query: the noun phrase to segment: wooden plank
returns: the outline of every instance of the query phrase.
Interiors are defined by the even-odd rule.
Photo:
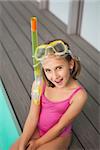
[[[89,77],[90,78],[86,78],[86,82],[85,83],[82,79],[81,81],[82,83],[85,87],[86,89],[88,85],[91,85],[93,89],[92,93],[90,89],[88,89],[91,94],[95,100],[99,103],[100,103],[100,101],[98,99],[98,95],[96,90],[95,89],[94,84],[99,84],[95,82],[98,82],[93,78],[92,78],[92,74],[90,76],[90,72],[92,72],[93,74],[92,70],[93,72],[93,68],[94,68],[98,69],[94,62],[82,51],[75,45],[76,44],[72,42],[69,37],[68,37],[57,28],[57,26],[56,26],[52,23],[47,18],[40,13],[42,12],[37,9],[32,5],[31,1],[30,3],[25,2],[22,4],[26,7],[24,8],[30,10],[32,14],[36,14],[34,15],[38,16],[39,21],[45,26],[45,30],[49,31],[48,30],[52,33],[53,38],[56,37],[54,38],[59,38],[59,37],[63,39],[67,39],[65,41],[67,40],[69,44],[71,43],[71,45],[69,45],[73,48],[71,49],[74,49],[74,53],[76,54],[76,52],[79,57],[81,53],[81,60],[83,67],[84,70],[86,70],[87,74]],[[86,66],[85,67],[84,69],[84,65],[87,61],[88,59],[88,62]],[[94,77],[95,76],[96,78],[96,73],[93,77]],[[48,25],[45,24],[48,22]],[[92,66],[90,65],[94,66],[95,67],[90,67]],[[43,34],[42,34],[43,36],[45,35]],[[90,80],[91,78],[93,79],[91,80]],[[34,8],[33,10],[33,6],[34,7]],[[98,85],[97,86],[98,88]]]
[[[2,55],[2,47],[0,42],[0,75],[1,77],[2,67],[2,58],[3,60]]]
[[[72,142],[70,146],[69,150],[84,150],[84,148],[78,141],[76,136],[74,135],[73,134],[72,141]]]
[[[82,113],[78,116],[78,117],[74,123],[74,126],[73,127],[75,132],[77,136],[80,140],[82,144],[83,146],[84,144],[85,150],[93,150],[91,149],[95,150],[99,150],[99,136],[100,136],[98,132],[94,129],[91,123],[89,123],[89,122]]]
[[[9,35],[8,31],[4,23],[3,24],[4,28],[3,29],[4,36],[1,40],[4,45],[5,49],[6,49],[9,56],[12,61],[13,64],[16,69],[16,70],[18,73],[24,85],[28,92],[29,94],[30,92],[30,88],[32,84],[33,78],[33,71],[32,67],[28,62],[23,54],[19,49],[18,45],[16,45],[15,40],[14,42],[13,37],[10,36],[12,35]],[[13,27],[13,23],[12,23],[9,21],[12,25],[12,29]],[[8,23],[7,25],[9,26]],[[6,19],[6,16],[5,17]]]
[[[42,10],[42,14],[45,14],[48,16],[49,13],[49,19],[50,21],[55,23],[57,27],[58,23],[59,24],[59,28],[64,32],[67,32],[68,26],[68,25],[63,22],[56,16],[50,11],[48,10]],[[33,2],[33,4],[34,4],[34,3]],[[46,14],[46,13],[47,13],[48,14]]]
[[[30,18],[33,16],[35,16],[35,14],[34,13],[30,13],[30,11],[26,9],[22,6],[20,2],[15,2],[17,3],[10,3],[13,4],[14,8],[17,8],[17,10],[23,17],[27,22],[30,22]],[[51,39],[52,40],[53,39],[50,33],[46,30],[45,31],[45,27],[39,22],[39,19],[37,23],[38,23],[38,32],[39,36],[43,39],[44,42],[50,40]],[[41,30],[42,32],[44,36],[41,36]],[[37,18],[38,20],[38,16],[36,16]]]
[[[27,21],[20,15],[19,14],[16,10],[15,8],[14,10],[14,8],[11,4],[10,2],[3,2],[1,3],[3,7],[4,10],[5,8],[5,12],[6,10],[8,14],[16,25],[17,25],[17,29],[18,27],[21,33],[22,32],[27,40],[30,42],[28,43],[31,43],[31,39],[30,28],[30,16],[28,21]],[[43,42],[43,41],[39,35],[39,41],[40,43]],[[4,13],[3,16],[5,17]],[[13,11],[13,15],[12,13]]]
[[[30,102],[30,98],[26,90],[23,85],[23,84],[19,78],[19,77],[10,60],[7,55],[3,46],[3,45],[2,43],[2,48],[1,50],[3,59],[2,60],[2,69],[1,76],[6,89],[8,95],[11,103],[13,105],[14,111],[15,112],[19,122],[20,122],[21,127],[23,128],[24,123],[26,119],[27,114],[28,114]]]
[[[19,25],[19,27],[22,27],[23,26],[22,30],[23,29],[23,32],[25,32],[25,35],[29,40],[30,36],[27,37],[27,32],[28,32],[28,36],[30,32],[30,29],[29,28],[27,28],[28,27],[26,23],[25,20],[22,20],[22,18],[20,16],[18,20],[18,25]],[[9,4],[9,2],[0,2],[2,6],[3,12],[5,11],[6,7]],[[18,18],[14,17],[13,21],[16,20]],[[2,17],[6,17],[4,16],[4,13],[2,13]],[[24,29],[26,28],[27,29],[27,32]],[[3,6],[3,4],[5,5]],[[8,12],[8,14],[10,13]],[[10,9],[9,7],[8,8]],[[24,28],[24,27],[26,27]],[[5,6],[5,7],[4,6]]]
[[[2,36],[2,24],[0,19],[0,39]],[[2,9],[0,4],[0,16],[3,14],[1,13],[2,11],[1,12]]]
[[[83,39],[76,35],[71,35],[71,37],[73,40],[73,42],[74,40],[76,44],[77,43],[81,46],[79,47],[83,47],[84,48],[84,52],[85,50],[92,59],[93,59],[96,64],[100,66],[100,61],[99,60],[100,56],[100,52],[98,51],[97,50],[97,49],[92,46],[87,42],[83,40]]]
[[[2,55],[1,50],[2,46],[1,48],[1,42],[0,45],[0,76],[1,74],[2,69],[1,71],[2,67],[1,66],[2,60]],[[0,39],[2,38],[2,23],[0,18]],[[1,18],[2,12],[2,7],[0,3],[0,16]]]
[[[83,40],[84,39],[77,37],[79,36],[72,35],[71,37],[73,40],[74,41],[79,45],[80,45],[80,49],[82,46],[85,50],[86,51],[89,53],[87,54],[93,57],[94,57],[96,64],[97,67],[94,69],[92,70],[95,70],[94,73],[95,76],[97,81],[98,81],[99,85],[100,83],[100,76],[99,72],[100,68],[100,61],[99,60],[100,56],[100,52],[98,51],[87,42]],[[95,73],[96,70],[96,75]]]
[[[23,52],[23,53],[26,57],[27,60],[31,65],[32,61],[30,59],[32,54],[31,53],[31,42],[28,41],[24,35],[20,30],[16,24],[8,14],[10,13],[7,11],[6,13],[6,7],[10,9],[9,10],[12,9],[8,7],[7,2],[5,3],[6,5],[5,6],[5,10],[3,14],[2,18],[5,24],[7,24],[7,29],[8,27],[9,31],[12,35],[16,41],[19,46],[20,44],[20,46],[19,50],[20,48]],[[13,13],[14,15],[14,12]]]
[[[82,68],[81,73],[78,79],[79,79],[80,83],[86,88],[88,92],[95,101],[99,104],[100,104],[99,97],[99,83],[98,83],[94,80],[93,79],[90,74],[88,74],[86,70]]]
[[[89,120],[91,123],[95,128],[98,133],[100,133],[100,128],[98,119],[99,117],[99,108],[98,104],[94,102],[95,101],[91,98],[92,97],[88,95],[88,100],[84,108],[83,112]]]

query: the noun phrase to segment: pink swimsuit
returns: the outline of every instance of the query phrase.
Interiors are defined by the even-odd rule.
[[[44,135],[47,131],[55,125],[59,120],[68,108],[69,108],[72,97],[81,89],[83,88],[81,86],[74,90],[70,96],[65,100],[58,102],[53,102],[47,99],[44,94],[46,85],[44,85],[43,90],[41,97],[41,106],[42,106],[41,110],[38,124],[38,128],[40,136]],[[71,133],[72,129],[72,124],[71,124],[66,127],[64,129],[61,133],[60,135],[63,136],[63,135]]]

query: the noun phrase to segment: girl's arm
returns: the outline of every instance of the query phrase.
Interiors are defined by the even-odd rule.
[[[86,94],[85,90],[81,90],[81,92],[77,93],[77,95],[73,97],[73,100],[69,108],[68,109],[63,115],[57,124],[50,129],[45,135],[40,138],[36,140],[36,143],[37,147],[50,141],[56,138],[66,126],[73,122],[73,121],[82,110],[84,105],[85,105],[87,98],[87,92]]]
[[[23,132],[20,139],[20,144],[19,149],[21,149],[22,150],[27,144],[29,140],[33,134],[36,128],[39,116],[40,108],[40,106],[39,105],[35,105],[33,101],[34,100],[31,100],[31,104],[28,116],[25,123],[24,127]],[[32,88],[32,92],[34,92],[34,84],[33,82]]]

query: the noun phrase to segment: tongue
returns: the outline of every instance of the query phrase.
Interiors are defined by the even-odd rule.
[[[56,83],[58,83],[62,81],[62,78],[60,81],[56,81]]]

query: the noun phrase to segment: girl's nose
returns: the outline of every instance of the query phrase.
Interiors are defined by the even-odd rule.
[[[59,74],[58,73],[54,71],[53,73],[52,71],[52,78],[53,80],[57,80],[59,78]]]

